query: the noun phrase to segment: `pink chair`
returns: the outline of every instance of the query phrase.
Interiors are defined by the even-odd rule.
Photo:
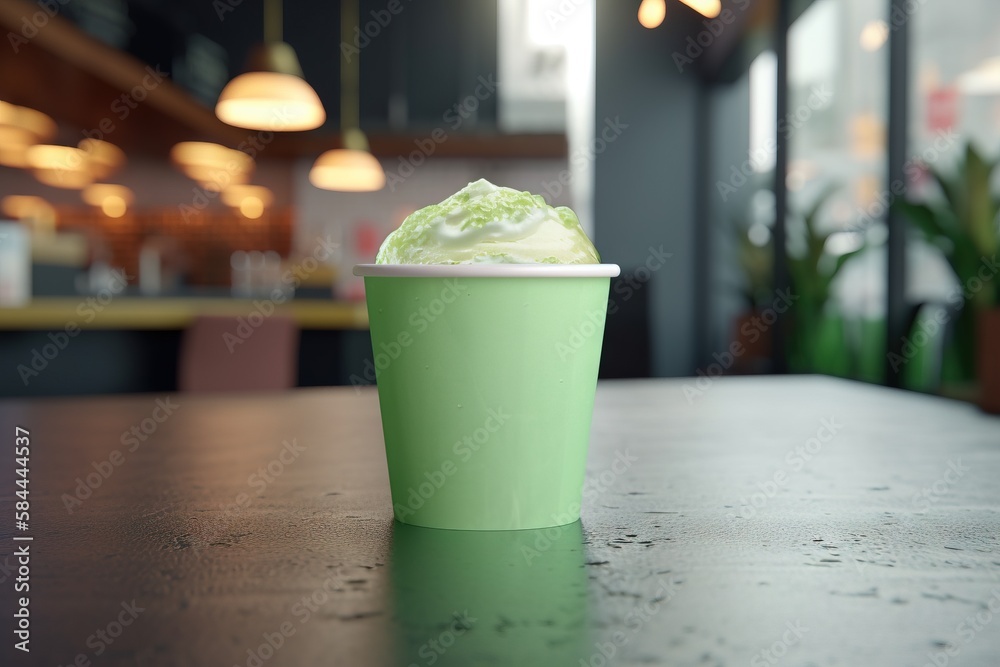
[[[199,316],[184,333],[181,344],[178,377],[178,389],[183,392],[226,392],[282,390],[294,387],[297,381],[299,331],[296,321],[287,317],[273,316],[265,318],[255,328],[246,317],[210,316]]]

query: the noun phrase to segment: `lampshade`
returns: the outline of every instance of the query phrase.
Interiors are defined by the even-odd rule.
[[[0,165],[18,168],[28,168],[27,155],[27,149],[33,144],[25,144],[17,142],[5,142],[0,138]]]
[[[687,5],[704,16],[710,18],[715,18],[721,13],[721,0],[681,0],[681,2]]]
[[[27,164],[36,179],[45,184],[55,187],[70,189],[81,189],[92,182],[93,178],[87,154],[81,149],[67,146],[38,144],[27,148]]]
[[[217,144],[208,142],[180,142],[171,149],[171,159],[183,173],[209,191],[217,192],[232,184],[246,183],[255,166],[253,159],[246,153]]]
[[[316,160],[309,174],[309,180],[315,186],[323,189],[350,192],[366,192],[380,190],[385,184],[386,180],[384,171],[379,161],[368,151],[353,149],[334,149],[325,152]]]
[[[90,162],[90,171],[95,179],[102,179],[106,178],[119,169],[126,162],[125,154],[120,148],[108,142],[87,137],[79,142],[78,147],[86,153]]]
[[[258,46],[251,57],[247,72],[236,77],[227,84],[221,93],[215,109],[217,117],[228,124],[248,129],[279,131],[309,130],[320,126],[326,121],[326,112],[316,92],[303,78],[296,54],[289,44],[282,42],[274,42]]]
[[[238,209],[246,218],[255,219],[261,217],[265,209],[273,203],[274,196],[271,190],[263,186],[257,185],[233,185],[222,191],[222,199],[225,204]]]
[[[57,130],[55,122],[45,114],[29,108],[17,106],[0,101],[0,165],[23,168],[27,167],[27,148],[41,141],[51,140],[55,135]]]

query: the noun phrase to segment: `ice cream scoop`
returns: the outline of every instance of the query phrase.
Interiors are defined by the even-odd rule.
[[[541,196],[495,185],[483,178],[468,185],[440,203],[417,210],[406,218],[401,225],[386,238],[377,255],[376,264],[476,264],[493,263],[522,264],[600,264],[600,258],[593,244],[583,230],[575,213],[570,208],[549,206]]]

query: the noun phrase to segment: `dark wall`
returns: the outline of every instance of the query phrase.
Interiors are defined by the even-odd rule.
[[[397,120],[405,121],[405,127],[417,130],[439,126],[446,110],[474,91],[479,75],[488,76],[497,72],[497,0],[395,0],[391,13],[388,0],[360,0],[359,15],[365,34],[349,44],[346,52],[355,55],[353,48],[359,49],[362,125],[367,129],[380,129],[390,125],[390,107],[397,106]],[[252,47],[264,40],[264,0],[127,0],[125,15],[115,19],[113,28],[85,7],[66,14],[98,37],[174,74],[172,67],[196,34],[221,47],[220,62],[204,60],[204,67],[221,68],[216,90],[195,90],[207,104],[212,104],[226,81],[242,72]],[[283,39],[295,48],[305,76],[320,97],[328,113],[327,130],[338,129],[340,117],[341,4],[333,0],[283,0]],[[493,96],[479,105],[477,122],[492,130],[496,124],[496,102]],[[464,129],[473,129],[475,123],[469,121]]]
[[[696,367],[695,315],[696,299],[704,298],[705,285],[696,282],[696,205],[699,186],[696,157],[699,146],[696,138],[701,84],[694,71],[679,72],[671,56],[690,32],[700,27],[696,19],[679,7],[658,30],[648,30],[637,24],[635,3],[597,2],[596,126],[599,134],[607,119],[618,119],[629,127],[595,159],[595,239],[604,259],[630,269],[659,261],[649,248],[673,254],[639,289],[646,290],[650,308],[653,373],[662,376],[691,375]],[[612,298],[625,299],[625,294],[612,294]]]

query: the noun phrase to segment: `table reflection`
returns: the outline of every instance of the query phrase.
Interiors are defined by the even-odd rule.
[[[587,584],[580,522],[549,529],[514,531],[448,531],[394,524],[390,575],[398,614],[398,665],[525,665],[544,657],[548,664],[576,664],[587,655],[589,622]]]

